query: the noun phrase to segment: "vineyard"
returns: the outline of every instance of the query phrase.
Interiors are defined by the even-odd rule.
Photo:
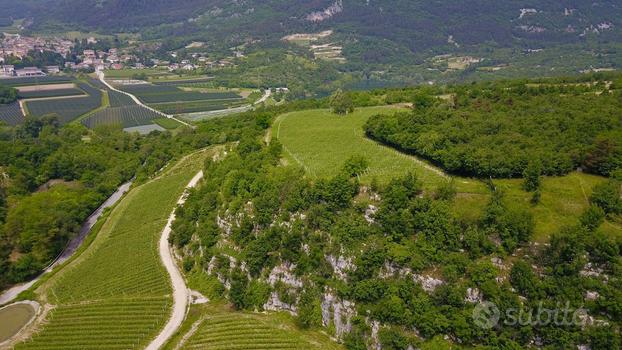
[[[275,315],[269,315],[228,311],[223,307],[211,306],[203,313],[208,316],[200,322],[196,331],[182,344],[181,349],[212,349],[216,350],[233,349],[334,349],[342,349],[339,345],[331,341],[328,336],[312,332],[302,332],[295,327],[291,321]]]
[[[154,119],[162,118],[162,115],[138,105],[128,105],[121,107],[112,107],[96,112],[81,122],[82,124],[91,129],[101,125],[120,125],[124,128],[152,124]]]
[[[91,111],[100,107],[102,102],[102,94],[101,90],[95,88],[85,83],[78,83],[79,88],[88,94],[88,96],[82,96],[45,100],[34,100],[24,102],[30,115],[37,118],[45,115],[52,114],[57,115],[61,124],[66,124],[83,115]]]
[[[140,84],[138,85],[128,85],[120,86],[119,89],[137,96],[142,102],[147,104],[175,102],[182,101],[200,101],[211,100],[234,99],[242,99],[238,94],[231,92],[218,92],[204,93],[196,91],[184,91],[175,86],[169,85]]]
[[[154,84],[159,85],[168,86],[166,85],[175,86],[193,86],[196,84],[205,84],[211,81],[213,79],[207,77],[205,78],[187,79],[175,80],[157,81],[153,82]]]
[[[84,95],[84,92],[82,90],[75,88],[68,88],[66,89],[43,90],[37,91],[38,90],[30,91],[20,91],[18,94],[19,98],[25,99],[40,98],[60,97],[65,96],[73,96]]]
[[[90,79],[90,84],[98,89],[107,91],[109,98],[110,107],[116,107],[131,106],[136,105],[133,99],[129,96],[125,94],[112,90],[98,79]]]
[[[238,99],[233,101],[229,100],[216,100],[198,101],[194,101],[171,103],[152,104],[151,107],[167,114],[180,114],[219,110],[235,107],[239,107],[246,102]]]
[[[41,77],[30,77],[14,78],[0,79],[0,84],[7,86],[13,87],[20,86],[37,85],[46,84],[67,83],[73,81],[73,77],[67,76],[45,76]]]
[[[193,155],[181,161],[158,178],[134,189],[117,205],[101,228],[93,243],[75,260],[38,289],[37,293],[44,293],[48,301],[56,306],[42,325],[42,329],[30,339],[18,345],[16,349],[133,349],[144,348],[165,324],[169,316],[171,305],[171,286],[166,272],[160,261],[157,249],[159,237],[170,213],[187,183],[201,167],[206,151]]]
[[[14,102],[6,105],[0,105],[0,123],[6,123],[7,125],[14,126],[18,125],[24,122],[24,117],[22,113],[18,102]]]

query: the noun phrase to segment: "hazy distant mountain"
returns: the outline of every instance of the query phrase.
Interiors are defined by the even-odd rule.
[[[453,50],[512,47],[522,49],[535,49],[564,44],[583,44],[589,41],[608,45],[622,42],[622,3],[618,0],[585,1],[581,0],[464,0],[460,1],[444,0],[419,1],[407,0],[316,0],[306,1],[272,0],[29,0],[18,2],[11,0],[0,0],[0,7],[7,10],[1,17],[28,17],[33,29],[44,30],[64,28],[71,29],[95,30],[103,32],[139,32],[147,39],[169,38],[218,42],[232,46],[250,39],[277,40],[288,34],[316,32],[331,29],[347,40],[349,49],[363,53],[366,57],[377,56],[366,62],[378,61],[386,57],[385,53],[374,48],[396,47],[389,61],[405,56],[399,52],[438,54]]]

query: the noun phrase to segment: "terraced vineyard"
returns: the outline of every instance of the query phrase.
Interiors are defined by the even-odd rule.
[[[216,350],[235,349],[252,349],[256,350],[269,349],[341,349],[340,345],[333,342],[326,335],[314,332],[304,332],[299,330],[291,321],[279,315],[269,315],[228,311],[223,307],[211,306],[202,312],[206,317],[199,321],[196,331],[181,344],[181,349],[212,349]]]
[[[91,129],[101,125],[120,125],[124,128],[144,125],[153,124],[153,120],[157,119],[163,116],[153,111],[138,105],[130,105],[128,106],[107,108],[97,112],[82,121],[82,124]]]
[[[80,96],[55,99],[27,101],[26,104],[28,112],[32,117],[40,117],[49,114],[54,114],[58,116],[61,123],[66,124],[81,116],[101,106],[102,100],[102,91],[85,83],[78,83],[79,88],[89,94],[86,96]]]
[[[93,243],[72,263],[60,271],[36,291],[49,303],[56,305],[42,325],[42,329],[29,340],[18,345],[16,349],[134,349],[143,348],[152,340],[168,319],[172,303],[170,282],[158,254],[158,239],[169,215],[185,186],[201,167],[208,152],[200,152],[187,157],[156,179],[134,189],[118,204],[102,227]]]
[[[22,113],[18,102],[14,102],[6,105],[0,105],[0,123],[6,123],[7,125],[14,126],[23,123],[25,119]]]

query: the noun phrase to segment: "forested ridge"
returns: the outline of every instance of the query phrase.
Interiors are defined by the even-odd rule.
[[[563,175],[580,167],[589,172],[607,176],[612,171],[622,166],[622,90],[620,86],[622,82],[618,76],[615,81],[571,82],[566,83],[558,81],[484,83],[451,87],[443,91],[423,91],[415,97],[412,111],[396,114],[390,117],[378,116],[371,118],[366,125],[366,134],[374,139],[430,160],[452,173],[478,177],[520,177],[530,162],[540,162],[542,175]]]
[[[593,349],[619,348],[622,294],[620,287],[620,239],[608,236],[600,230],[606,201],[620,207],[619,176],[594,191],[593,204],[578,223],[553,234],[550,245],[538,247],[528,245],[535,223],[525,204],[510,203],[500,189],[490,186],[491,196],[481,216],[477,219],[461,217],[451,210],[457,193],[451,182],[425,194],[415,174],[407,174],[384,185],[361,186],[356,176],[367,168],[365,156],[349,158],[337,176],[329,179],[309,180],[302,169],[281,166],[281,146],[275,139],[265,146],[256,130],[247,133],[225,158],[208,160],[205,165],[205,181],[178,211],[171,240],[183,257],[183,265],[192,286],[213,300],[226,299],[238,309],[249,310],[279,309],[293,311],[299,327],[304,329],[322,327],[342,341],[348,349],[366,349],[380,343],[383,349],[407,349],[410,344],[425,349],[450,348],[446,339],[461,346],[479,346],[485,349],[518,349],[526,347],[536,339],[547,348],[569,348],[587,344]],[[519,327],[503,325],[505,310],[527,310],[541,306],[552,307],[567,300],[571,308],[586,307],[589,314],[605,322],[586,326],[528,325]],[[490,329],[479,328],[471,319],[475,304],[484,300],[495,303],[503,313],[500,325]],[[601,298],[586,302],[583,295],[596,290]],[[586,266],[598,267],[599,275],[585,275]]]

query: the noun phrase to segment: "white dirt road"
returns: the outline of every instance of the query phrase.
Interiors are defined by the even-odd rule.
[[[146,350],[156,350],[161,348],[178,330],[185,318],[189,304],[190,292],[179,269],[173,257],[169,243],[169,237],[172,230],[172,224],[175,219],[175,213],[177,208],[175,208],[169,217],[167,224],[162,233],[159,243],[159,251],[162,262],[170,276],[173,288],[173,294],[174,302],[171,317],[160,333],[149,345]],[[188,184],[184,192],[176,204],[183,205],[187,199],[188,193],[188,189],[194,188],[203,177],[203,173],[201,170]]]
[[[124,91],[115,88],[105,80],[105,75],[101,70],[98,74],[99,80],[110,89],[117,92],[124,94],[130,97],[137,104],[158,114],[166,118],[172,119],[190,128],[194,128],[195,127],[173,116],[164,113],[150,107],[144,104],[134,95]]]

